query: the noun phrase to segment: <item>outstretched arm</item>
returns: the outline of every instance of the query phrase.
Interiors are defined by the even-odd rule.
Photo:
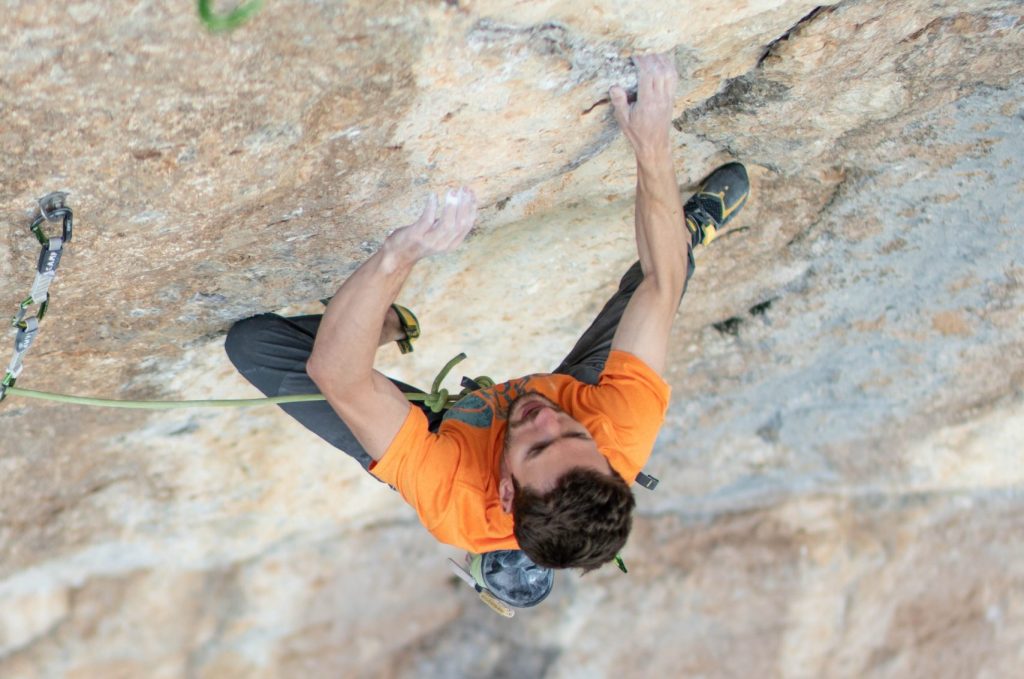
[[[423,213],[416,222],[393,232],[378,251],[358,268],[339,289],[325,311],[307,366],[307,372],[329,402],[373,459],[380,459],[404,422],[410,406],[403,394],[385,377],[373,369],[374,357],[389,308],[417,262],[432,255],[451,251],[460,244],[472,227],[476,213],[476,198],[469,188],[448,192],[438,218],[437,200],[432,194]]]
[[[674,96],[678,77],[673,63],[667,55],[634,56],[639,72],[637,101],[630,106],[623,88],[613,87],[610,92],[615,118],[637,154],[637,175],[635,225],[637,246],[644,278],[627,305],[612,342],[612,348],[634,354],[659,373],[663,371],[671,327],[685,283],[688,265],[686,227],[671,155],[670,129]]]

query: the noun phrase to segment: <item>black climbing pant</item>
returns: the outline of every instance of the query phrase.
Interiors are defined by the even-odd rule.
[[[286,318],[270,313],[255,316],[238,322],[230,330],[225,341],[225,349],[231,361],[243,376],[267,396],[320,393],[305,371],[322,315],[312,315]],[[571,376],[585,383],[596,384],[609,354],[613,337],[626,305],[642,278],[640,263],[636,262],[621,279],[618,289],[554,372]],[[349,429],[326,401],[280,405],[282,409],[308,429],[335,447],[354,458],[367,470],[372,460]],[[432,431],[436,431],[441,422],[441,414],[434,413],[420,403],[413,402],[424,410]],[[414,387],[393,379],[393,383],[403,392],[424,393]],[[694,261],[690,251],[687,284],[694,268]]]

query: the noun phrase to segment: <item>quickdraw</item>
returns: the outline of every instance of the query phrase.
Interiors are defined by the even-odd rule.
[[[10,324],[17,329],[14,353],[0,385],[0,400],[3,400],[23,370],[25,356],[31,347],[38,333],[40,323],[48,309],[50,300],[49,289],[54,279],[65,247],[71,240],[73,229],[73,213],[66,203],[67,193],[55,192],[47,195],[37,201],[39,213],[33,220],[29,228],[42,246],[37,264],[35,277],[30,293],[21,303]],[[61,222],[61,236],[47,237],[42,228],[45,222]],[[37,304],[38,309],[35,315],[26,318],[30,309]]]

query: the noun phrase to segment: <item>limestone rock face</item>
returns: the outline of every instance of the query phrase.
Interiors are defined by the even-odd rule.
[[[312,313],[393,228],[412,220],[427,192],[468,182],[482,199],[479,227],[458,252],[418,268],[399,299],[417,312],[426,333],[411,357],[382,348],[378,367],[424,387],[452,354],[467,351],[464,373],[504,379],[555,367],[633,261],[634,162],[609,113],[607,87],[636,83],[630,53],[672,49],[681,76],[674,133],[679,188],[686,195],[715,165],[734,158],[748,164],[754,196],[731,229],[697,255],[697,269],[675,325],[668,370],[674,400],[647,470],[663,481],[653,494],[640,489],[626,577],[607,567],[583,579],[563,572],[549,601],[505,622],[451,580],[443,560],[458,553],[433,541],[399,497],[275,408],[142,414],[7,398],[0,407],[0,677],[581,676],[998,677],[1019,674],[1024,646],[1024,240],[1024,10],[1018,0],[895,0],[700,2],[308,2],[273,0],[239,30],[211,35],[187,3],[147,0],[131,3],[5,1],[0,18],[0,298],[13,312],[30,287],[39,246],[26,228],[34,199],[54,189],[69,192],[77,229],[52,290],[53,300],[18,387],[122,398],[236,398],[256,395],[222,355],[223,335],[235,320],[269,310]]]

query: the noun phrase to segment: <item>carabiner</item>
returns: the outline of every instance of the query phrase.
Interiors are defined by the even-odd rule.
[[[33,221],[30,226],[30,230],[34,233],[41,245],[47,246],[50,239],[43,233],[42,226],[43,222],[54,222],[62,218],[62,240],[65,244],[70,242],[73,232],[73,219],[72,210],[64,205],[68,193],[58,191],[48,194],[37,201],[38,208],[40,213]]]

